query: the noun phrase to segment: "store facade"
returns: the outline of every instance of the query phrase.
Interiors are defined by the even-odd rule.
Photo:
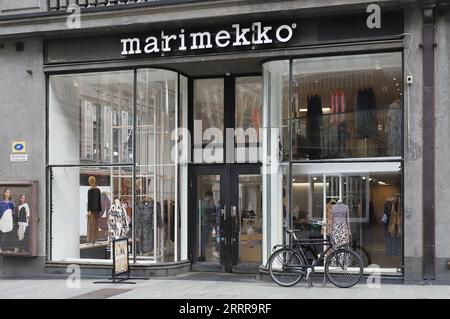
[[[424,261],[410,239],[417,236],[420,210],[412,212],[411,199],[418,197],[416,165],[414,137],[420,131],[417,95],[412,91],[419,83],[406,83],[407,74],[419,78],[417,49],[411,47],[412,35],[420,31],[421,25],[417,23],[418,6],[410,16],[401,6],[391,5],[381,11],[382,28],[373,28],[366,22],[370,13],[360,6],[320,14],[310,9],[284,10],[282,19],[273,19],[273,12],[263,12],[259,15],[223,15],[213,22],[199,18],[131,26],[112,31],[99,30],[90,34],[73,31],[69,37],[63,33],[30,39],[41,52],[41,83],[45,83],[45,133],[39,143],[45,146],[45,178],[39,177],[41,218],[39,243],[45,273],[62,273],[67,265],[78,264],[88,274],[106,274],[111,264],[110,242],[128,236],[132,270],[138,274],[165,275],[192,271],[263,272],[272,247],[289,241],[284,229],[299,229],[301,235],[321,237],[329,233],[332,207],[339,200],[348,206],[351,244],[363,257],[367,274],[378,272],[384,275],[413,281],[421,277],[418,267]],[[329,229],[317,227],[317,221],[324,221]]]

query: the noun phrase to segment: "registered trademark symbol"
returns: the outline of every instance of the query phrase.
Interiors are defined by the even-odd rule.
[[[295,23],[294,24],[293,22],[292,27],[294,30],[297,26],[297,24]]]

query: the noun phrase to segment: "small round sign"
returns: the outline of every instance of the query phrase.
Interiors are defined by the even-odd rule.
[[[24,149],[24,145],[22,144],[16,144],[14,147],[15,150],[18,151],[22,151]]]

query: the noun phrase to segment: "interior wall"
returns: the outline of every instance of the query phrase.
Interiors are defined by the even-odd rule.
[[[308,203],[308,196],[309,186],[308,184],[298,183],[299,184],[294,183],[293,186],[293,199],[294,207],[293,205],[294,210],[298,207],[299,212],[308,212],[309,208]],[[295,216],[293,217],[299,217],[297,216],[293,215]]]

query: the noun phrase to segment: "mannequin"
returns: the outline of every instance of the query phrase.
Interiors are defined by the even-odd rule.
[[[126,209],[119,199],[115,199],[114,204],[110,208],[108,215],[108,239],[112,244],[112,241],[116,239],[127,238],[130,229],[127,216]]]
[[[348,244],[350,240],[350,236],[349,213],[349,207],[343,203],[342,199],[339,199],[332,209],[333,220],[332,224],[332,228],[330,234],[332,239],[337,246]]]
[[[102,210],[101,203],[101,191],[97,188],[96,183],[96,177],[90,176],[88,182],[91,187],[88,191],[88,222],[87,241],[95,242],[97,238],[98,222],[99,217]]]

